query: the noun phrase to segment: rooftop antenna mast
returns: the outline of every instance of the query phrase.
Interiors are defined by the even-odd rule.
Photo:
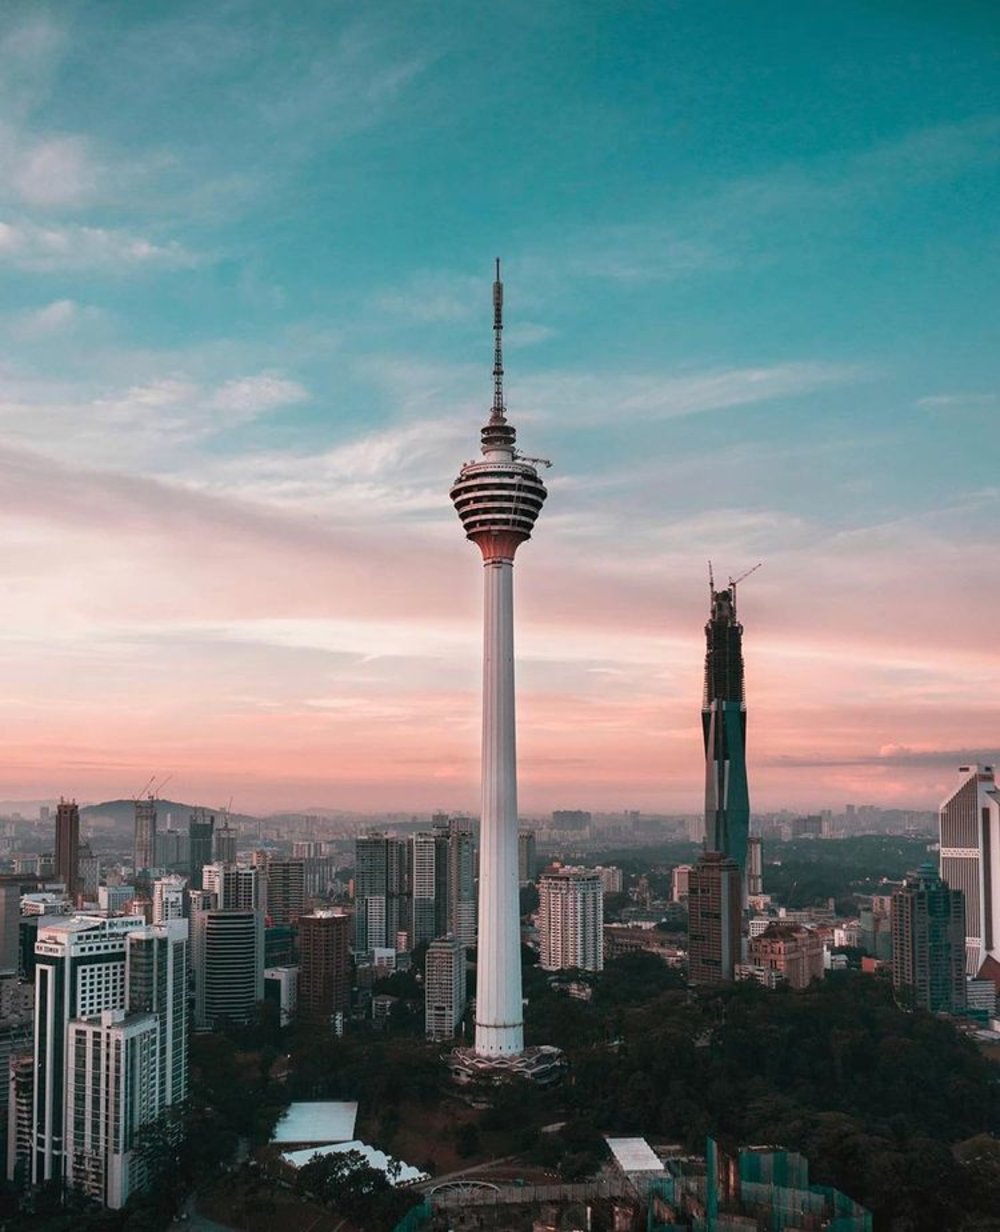
[[[715,590],[714,587],[714,575],[712,562],[709,559],[708,564],[708,572],[710,588],[710,598],[714,597]]]
[[[500,274],[500,259],[496,257],[496,276],[493,286],[494,327],[494,364],[493,371],[494,389],[493,404],[490,423],[505,423],[505,411],[503,391],[503,369],[502,348],[503,286]]]

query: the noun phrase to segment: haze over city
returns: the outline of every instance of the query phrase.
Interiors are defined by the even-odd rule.
[[[697,811],[703,794],[700,700],[710,557],[721,579],[766,561],[738,593],[745,634],[753,808],[932,807],[951,789],[958,764],[987,759],[999,716],[995,552],[1000,498],[990,435],[997,413],[990,228],[996,197],[995,19],[988,6],[604,6],[504,4],[466,20],[464,6],[12,5],[0,15],[0,490],[4,525],[0,797],[101,799],[135,793],[151,772],[174,773],[177,798],[263,809],[477,809],[479,779],[480,569],[447,498],[461,461],[473,457],[490,399],[492,258],[505,262],[507,403],[525,452],[552,459],[543,531],[518,556],[517,627],[520,804],[525,814],[563,807]]]

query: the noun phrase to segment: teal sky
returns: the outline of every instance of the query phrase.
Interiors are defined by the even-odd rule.
[[[223,800],[240,777],[246,806],[475,807],[478,571],[445,497],[489,402],[491,261],[504,258],[508,403],[526,453],[552,457],[549,506],[519,566],[522,799],[525,807],[698,807],[698,703],[707,557],[724,573],[768,561],[743,593],[757,806],[937,801],[959,760],[986,747],[1000,715],[997,640],[997,171],[1000,130],[997,6],[988,3],[578,3],[5,3],[0,14],[0,566],[10,611],[0,638],[7,748],[0,793],[14,799],[122,791],[158,767]]]

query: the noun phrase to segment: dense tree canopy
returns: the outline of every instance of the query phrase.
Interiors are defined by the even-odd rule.
[[[573,1010],[585,1019],[584,1046],[571,1047],[572,1079],[565,1096],[571,1109],[604,1132],[646,1135],[701,1150],[709,1132],[730,1149],[751,1142],[774,1142],[809,1156],[816,1181],[835,1185],[874,1210],[882,1227],[935,1232],[959,1226],[954,1211],[970,1215],[981,1206],[995,1158],[983,1147],[973,1168],[956,1159],[951,1144],[1000,1129],[997,1070],[951,1023],[925,1013],[906,1013],[897,1006],[887,981],[848,973],[835,975],[803,992],[764,990],[750,983],[697,994],[674,987],[637,1001],[642,955],[611,963],[590,1004]]]

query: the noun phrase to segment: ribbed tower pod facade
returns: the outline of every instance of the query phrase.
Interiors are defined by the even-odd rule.
[[[498,263],[493,292],[495,345],[493,406],[488,422],[481,432],[482,460],[467,462],[449,492],[467,536],[481,551],[485,574],[484,618],[481,833],[475,1053],[482,1058],[514,1057],[524,1052],[520,940],[513,619],[513,563],[518,546],[529,538],[547,494],[533,462],[520,457],[515,449],[516,431],[507,421],[503,395],[502,332],[503,289]]]
[[[721,853],[735,861],[745,876],[750,815],[746,761],[746,714],[742,644],[743,628],[736,615],[736,584],[732,582],[728,587],[718,591],[711,587],[711,612],[705,628],[707,642],[702,718],[706,763],[705,850]]]

